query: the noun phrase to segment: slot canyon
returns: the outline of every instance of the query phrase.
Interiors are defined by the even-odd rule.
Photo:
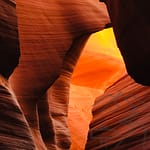
[[[149,13],[150,3],[148,0],[144,2],[137,0],[77,0],[73,1],[61,0],[1,0],[0,3],[0,106],[0,150],[150,150],[150,51],[149,47],[150,37],[150,17]]]

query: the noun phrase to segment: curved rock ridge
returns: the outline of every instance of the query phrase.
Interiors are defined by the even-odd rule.
[[[149,150],[150,148],[150,108],[149,110],[150,104],[150,87],[141,85],[136,83],[127,75],[125,75],[119,80],[105,91],[103,95],[97,98],[93,108],[93,118],[91,122],[88,136],[88,140],[86,146],[86,150],[101,150],[105,149],[112,150]]]
[[[105,25],[109,20],[105,7],[96,0],[95,1],[91,0],[85,1],[78,0],[74,2],[69,1],[51,0],[53,1],[45,0],[32,0],[24,1],[16,0],[17,8],[18,23],[19,27],[19,32],[21,48],[21,55],[19,67],[18,67],[13,75],[12,79],[15,84],[13,84],[16,93],[23,93],[20,95],[32,95],[36,93],[42,95],[45,90],[49,88],[58,76],[64,60],[66,54],[71,48],[75,39],[85,34],[89,34],[103,29]],[[30,82],[33,81],[35,82],[34,90]],[[44,82],[37,82],[41,80]],[[14,79],[17,78],[17,81]]]
[[[11,150],[11,149],[20,150],[24,150],[22,149],[29,150],[35,150],[35,146],[33,141],[31,135],[28,124],[27,123],[19,105],[15,96],[8,82],[5,78],[0,75],[0,149]]]
[[[109,18],[105,6],[97,1],[99,0],[86,0],[88,1],[80,0],[73,1],[59,0],[16,0],[19,30],[21,52],[20,63],[11,77],[11,84],[27,120],[31,129],[34,141],[40,150],[45,149],[69,149],[70,143],[69,133],[67,125],[68,98],[69,84],[72,72],[75,64],[87,39],[91,33],[104,29],[105,24],[109,22]],[[46,92],[50,87],[50,96],[46,97]],[[55,104],[48,108],[48,100]],[[71,59],[67,57],[72,54],[74,54]],[[45,121],[46,126],[43,125]],[[44,141],[46,145],[45,147]]]
[[[141,84],[150,86],[150,60],[149,62],[150,56],[149,44],[150,38],[150,13],[148,13],[149,9],[150,2],[149,0],[145,0],[143,3],[139,0],[105,0],[112,23],[118,46],[121,52],[125,62],[127,70],[129,74],[136,82]]]
[[[16,14],[15,3],[12,2],[8,0],[1,0],[0,3],[0,53],[1,51],[0,58],[0,74],[1,74],[7,78],[10,76],[16,66],[18,65],[19,61],[20,52],[19,49],[18,30],[18,27]]]
[[[68,127],[68,106],[70,98],[69,96],[70,92],[70,85],[72,74],[73,72],[80,55],[81,51],[89,36],[85,35],[87,36],[83,36],[74,41],[74,46],[72,46],[71,51],[67,53],[67,55],[63,64],[63,66],[61,70],[61,73],[59,77],[54,83],[49,90],[48,93],[49,107],[52,121],[54,126],[54,130],[53,131],[55,135],[55,141],[57,149],[62,149],[67,150],[65,149],[70,149],[70,145],[71,143],[70,139],[70,135]]]

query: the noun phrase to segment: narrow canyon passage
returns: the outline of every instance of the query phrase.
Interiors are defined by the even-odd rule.
[[[71,87],[70,91],[69,114],[69,125],[72,139],[72,143],[71,150],[84,150],[87,138],[87,134],[89,129],[89,124],[92,118],[92,114],[91,113],[95,98],[103,94],[104,91],[122,76],[125,72],[125,67],[121,56],[116,44],[112,28],[109,28],[91,35],[91,36],[84,48],[76,67],[72,77]]]
[[[146,0],[142,2],[138,0],[77,0],[73,1],[61,0],[1,0],[0,3],[0,106],[0,150],[105,150],[150,150],[150,63],[150,53],[149,49],[150,33],[149,11],[150,2]]]

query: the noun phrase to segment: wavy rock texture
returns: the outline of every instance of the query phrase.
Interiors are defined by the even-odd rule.
[[[97,98],[93,110],[93,117],[92,121],[90,125],[90,130],[88,136],[88,140],[86,146],[86,150],[101,150],[105,149],[112,150],[142,150],[140,149],[149,150],[150,148],[150,133],[149,135],[150,129],[150,109],[149,111],[150,103],[150,87],[140,85],[136,83],[127,75],[125,75],[119,80],[105,91],[104,95]]]
[[[62,149],[66,150],[70,148],[70,136],[68,128],[68,113],[69,93],[71,77],[84,45],[90,34],[103,29],[106,23],[110,22],[105,7],[96,0],[90,0],[84,1],[78,0],[74,1],[58,0],[16,0],[17,4],[17,12],[19,24],[19,34],[21,45],[21,54],[20,63],[10,80],[13,88],[21,106],[21,109],[6,79],[0,76],[0,125],[0,149],[19,149],[58,150]],[[107,90],[103,97],[106,98],[106,102],[102,100],[96,102],[93,112],[95,117],[91,124],[91,129],[88,142],[86,149],[105,149],[103,148],[114,149],[149,149],[149,109],[148,111],[150,91],[148,87],[144,87],[134,83],[129,77],[125,76],[119,81],[114,84],[111,88]],[[72,80],[73,85],[71,91],[71,97],[74,101],[70,103],[69,117],[70,128],[73,135],[72,139],[73,143],[71,149],[84,149],[89,120],[91,119],[91,114],[84,109],[88,108],[91,109],[92,102],[89,100],[87,105],[82,101],[84,93],[74,94],[78,85],[82,93],[83,88],[88,94],[92,94],[92,98],[100,92],[96,89],[101,88],[102,91],[123,73],[124,69],[120,61],[114,59],[101,53],[92,53],[88,51],[81,59],[81,66],[76,70]],[[124,57],[129,73],[139,81],[144,84],[149,84],[149,67],[147,46],[142,43],[149,41],[149,22],[144,21],[149,18],[146,12],[149,8],[144,5],[139,6],[139,0],[135,8],[132,2],[124,3],[116,0],[115,3],[108,0],[107,4],[113,24],[119,46]],[[0,74],[8,78],[18,64],[20,52],[19,47],[16,12],[14,0],[1,0],[0,5],[0,45],[1,49],[0,62]],[[123,19],[130,22],[133,26],[127,30],[124,23],[118,21],[119,17],[123,18],[127,15],[133,17],[133,21],[139,26],[134,26],[130,20]],[[138,54],[134,61],[130,61],[133,59],[132,50],[136,49],[139,53],[142,46],[143,51],[142,55]],[[137,34],[145,37],[138,43],[138,36],[133,33],[143,25],[143,30]],[[136,15],[136,8],[142,8],[142,12],[146,17],[139,15],[139,18]],[[130,9],[135,11],[128,11],[133,15],[128,15],[125,5],[130,3]],[[84,130],[79,124],[76,128],[76,120],[85,125]],[[127,49],[131,50],[129,54],[132,57],[126,57]],[[88,66],[87,71],[83,73],[78,70],[83,70]],[[143,69],[145,77],[145,71],[148,72],[146,78],[143,78]],[[76,105],[81,99],[80,106]],[[85,135],[80,137],[81,131]],[[134,44],[130,43],[135,38]],[[99,76],[98,82],[95,78]],[[117,13],[116,8],[120,8]],[[115,97],[120,98],[115,101]],[[104,70],[109,66],[106,72]],[[120,16],[119,10],[122,12]],[[130,29],[134,29],[132,33]],[[135,75],[131,73],[135,71]],[[74,112],[78,110],[78,114]],[[87,119],[84,118],[88,114]],[[22,114],[22,109],[25,115]],[[138,22],[139,19],[143,21]],[[77,119],[72,120],[73,117]],[[90,77],[92,78],[89,82]]]
[[[51,125],[51,135],[55,134],[55,139],[54,143],[57,143],[57,148],[61,148],[68,149],[70,142],[69,143],[70,138],[67,127],[69,122],[69,127],[71,131],[71,142],[72,144],[71,149],[81,149],[83,150],[85,145],[88,128],[89,121],[91,120],[91,112],[90,114],[91,106],[95,98],[96,94],[99,95],[100,91],[98,88],[100,88],[100,86],[102,91],[115,80],[117,80],[120,75],[124,72],[124,65],[119,59],[115,58],[105,55],[98,51],[93,53],[91,46],[89,44],[84,47],[84,51],[80,57],[81,50],[84,45],[84,42],[86,42],[85,37],[82,37],[75,41],[74,45],[71,50],[67,55],[64,62],[60,77],[57,79],[48,92],[48,95],[50,111],[51,116],[50,117],[52,121],[50,127]],[[46,119],[41,123],[45,126]],[[70,103],[69,106],[69,117],[68,114],[68,103]],[[55,130],[52,127],[52,123],[54,123]],[[94,96],[91,97],[87,96],[90,94]],[[70,85],[70,80],[72,79],[71,83],[75,83]],[[93,43],[90,39],[87,43],[90,43],[90,41]],[[43,112],[42,116],[46,116]],[[76,124],[80,119],[80,123]],[[73,77],[71,76],[73,71]],[[82,128],[82,134],[80,133]],[[88,78],[90,80],[85,80]],[[61,97],[59,96],[61,92]],[[44,138],[46,136],[43,134]],[[91,75],[95,75],[94,77]]]
[[[62,67],[62,63],[66,54],[70,49],[73,45],[74,40],[82,35],[91,33],[103,29],[104,25],[108,22],[108,17],[103,7],[101,8],[98,2],[89,0],[85,2],[79,1],[74,2],[60,1],[54,1],[50,2],[47,0],[37,0],[36,2],[32,0],[26,1],[24,0],[20,1],[16,1],[17,5],[17,9],[19,29],[21,48],[21,57],[19,66],[13,75],[15,79],[17,76],[17,82],[14,78],[15,87],[16,84],[15,91],[23,94],[20,95],[32,95],[38,92],[41,96],[49,86],[53,83],[60,72],[60,68]],[[33,90],[33,86],[29,82],[34,81],[36,89],[35,87]]]
[[[12,149],[23,150],[21,149],[31,150],[35,149],[35,146],[33,141],[31,135],[28,124],[27,123],[19,105],[15,96],[14,95],[13,91],[11,89],[9,84],[7,80],[5,79],[0,75],[0,149],[3,149],[8,150]]]
[[[83,1],[79,0],[75,1],[57,0],[27,0],[16,0],[19,29],[19,33],[21,49],[21,56],[19,65],[16,69],[14,73],[11,78],[11,83],[17,97],[32,131],[33,138],[37,146],[40,150],[48,148],[51,149],[55,149],[57,146],[53,143],[62,143],[65,141],[63,146],[59,144],[58,148],[63,149],[68,149],[70,144],[68,132],[65,121],[66,117],[68,100],[68,82],[66,87],[65,82],[69,81],[64,81],[64,91],[66,90],[66,96],[64,92],[60,92],[58,97],[54,92],[58,93],[57,84],[53,82],[60,82],[60,86],[62,81],[56,81],[57,78],[61,80],[63,71],[65,66],[64,66],[68,53],[73,53],[79,50],[76,46],[76,40],[81,39],[80,45],[83,45],[88,35],[92,33],[103,29],[106,23],[110,22],[109,21],[108,15],[104,6],[100,4],[97,0],[93,1],[94,0]],[[47,120],[52,116],[55,119],[56,113],[48,115],[49,109],[47,106],[47,98],[48,97],[44,96],[48,89],[54,83],[50,101],[57,102],[59,106],[64,103],[59,110],[63,114],[57,116],[63,116],[62,119],[57,120],[53,119],[51,121]],[[43,126],[42,120],[44,120],[55,130],[59,124],[65,123],[63,128],[62,126],[62,134],[66,139],[58,138],[56,132],[50,130],[48,126],[47,127]],[[57,110],[56,104],[50,111]],[[41,115],[46,112],[47,116]],[[45,147],[44,141],[47,145]],[[58,89],[61,88],[59,85]],[[45,111],[42,109],[45,108]],[[81,52],[81,48],[79,52]],[[69,68],[65,68],[66,70]],[[44,99],[42,103],[42,99]],[[68,142],[66,145],[66,141]]]
[[[150,86],[150,60],[149,62],[150,56],[149,46],[150,36],[150,13],[148,13],[150,4],[149,0],[145,0],[143,4],[140,0],[133,1],[135,0],[105,0],[109,12],[117,42],[124,59],[126,66],[128,72],[135,81],[141,84]]]
[[[8,150],[13,149],[22,149],[31,150],[35,149],[35,146],[31,136],[31,132],[19,105],[13,91],[12,90],[7,79],[11,74],[17,65],[19,60],[19,56],[20,54],[19,50],[18,29],[16,13],[15,4],[13,1],[7,0],[1,0],[0,3],[0,53],[1,51],[0,58],[0,149],[4,149]]]
[[[68,128],[68,107],[69,99],[70,83],[71,77],[75,66],[77,62],[81,52],[81,50],[83,47],[89,36],[83,36],[74,41],[74,46],[72,46],[71,51],[67,53],[67,57],[65,59],[63,66],[61,70],[61,73],[59,77],[54,83],[51,87],[48,92],[48,96],[49,110],[51,115],[51,119],[54,126],[54,128],[53,132],[55,136],[55,142],[54,140],[57,149],[69,149],[70,147],[70,134]]]

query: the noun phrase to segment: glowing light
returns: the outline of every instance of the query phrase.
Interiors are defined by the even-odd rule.
[[[91,36],[86,45],[84,49],[86,51],[92,51],[98,53],[102,53],[122,60],[122,57],[117,46],[116,42],[112,28],[109,28],[91,35]]]

